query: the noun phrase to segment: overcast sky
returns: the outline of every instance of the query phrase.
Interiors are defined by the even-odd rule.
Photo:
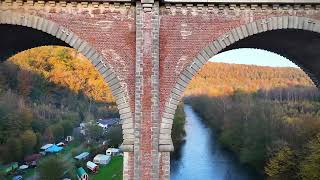
[[[243,48],[239,49],[232,50],[217,54],[217,55],[210,59],[210,61],[217,62],[229,63],[240,64],[245,64],[262,66],[281,67],[297,67],[296,65],[289,60],[277,54],[267,51],[258,49]]]

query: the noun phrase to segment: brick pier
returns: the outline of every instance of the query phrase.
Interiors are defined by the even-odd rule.
[[[233,49],[245,47],[265,49],[279,54],[288,58],[302,68],[317,85],[320,78],[320,64],[318,60],[320,56],[320,0],[211,0],[165,0],[161,1],[147,0],[136,1],[124,0],[26,0],[0,0],[0,58],[5,58],[17,52],[42,45],[63,45],[73,47],[83,54],[95,67],[108,84],[115,98],[123,124],[124,179],[145,180],[163,180],[170,179],[170,152],[174,150],[171,138],[171,131],[175,111],[190,80],[211,57],[220,52]]]

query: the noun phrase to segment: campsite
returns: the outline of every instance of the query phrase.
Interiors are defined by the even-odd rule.
[[[60,160],[62,170],[58,176],[62,178],[71,179],[78,179],[82,180],[93,179],[99,179],[101,173],[105,177],[107,173],[111,179],[122,179],[122,163],[123,159],[121,150],[107,144],[104,138],[93,139],[86,138],[90,136],[90,132],[77,137],[69,136],[63,141],[56,143],[45,143],[40,147],[38,151],[25,157],[25,158],[20,161],[11,163],[6,165],[1,165],[0,168],[1,172],[5,175],[5,180],[19,179],[21,178],[31,180],[40,179],[40,170],[38,166],[41,162],[50,161],[54,158]]]
[[[114,179],[122,179],[121,172],[122,174],[122,164],[123,158],[120,153],[116,156],[112,157],[106,154],[94,154],[96,150],[94,148],[90,147],[85,144],[76,142],[71,142],[73,143],[66,144],[64,148],[58,146],[53,144],[47,145],[42,146],[39,154],[34,154],[29,156],[25,158],[24,166],[28,168],[23,170],[19,169],[18,163],[16,162],[9,165],[4,169],[11,175],[6,176],[6,180],[12,180],[16,176],[23,176],[23,179],[31,179],[37,176],[37,165],[31,165],[37,162],[45,160],[53,156],[59,157],[59,159],[63,159],[66,163],[72,164],[75,169],[66,170],[66,172],[74,172],[75,177],[61,176],[72,179],[79,179],[75,176],[84,172],[88,175],[80,180],[85,180],[86,177],[90,177],[90,179],[102,179],[99,177],[106,177],[106,175]],[[90,169],[88,165],[89,163],[92,167],[92,164],[96,165],[96,169]],[[72,158],[72,152],[82,152]],[[104,147],[105,148],[101,148],[100,152],[107,152],[108,148]],[[96,163],[90,162],[95,160]],[[78,162],[83,162],[82,164]],[[45,156],[44,153],[41,152],[45,152]]]

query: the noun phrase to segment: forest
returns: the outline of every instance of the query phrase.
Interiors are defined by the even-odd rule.
[[[203,119],[205,123],[216,131],[220,142],[227,149],[235,153],[242,163],[250,165],[269,179],[293,180],[298,179],[312,180],[320,178],[320,133],[320,103],[319,92],[305,73],[298,68],[277,68],[241,65],[228,65],[221,63],[207,63],[190,83],[185,92],[185,103],[191,104],[195,110]],[[63,47],[51,46],[30,49],[1,62],[0,69],[0,162],[4,163],[21,160],[25,156],[34,153],[44,142],[59,142],[64,136],[73,134],[73,128],[83,122],[99,118],[115,117],[119,116],[114,100],[107,85],[87,59],[72,49]],[[185,117],[182,103],[177,109],[174,119],[172,138],[176,151],[183,145]]]
[[[44,46],[19,53],[5,61],[2,61],[0,67],[0,162],[5,163],[15,161],[21,161],[25,156],[37,151],[43,143],[56,143],[64,139],[64,137],[73,133],[73,128],[81,122],[93,120],[99,118],[118,117],[119,115],[110,91],[103,79],[87,59],[73,49],[56,46]]]
[[[218,96],[231,95],[235,92],[239,90],[245,92],[255,92],[259,90],[268,90],[277,88],[292,87],[296,88],[300,87],[309,87],[313,86],[315,90],[313,83],[303,71],[296,68],[289,68],[270,67],[249,65],[231,64],[208,62],[197,74],[192,80],[187,87],[185,92],[185,96],[201,94],[206,94],[210,96]],[[304,92],[304,88],[302,88]]]
[[[100,75],[86,58],[73,49],[59,46],[44,46],[24,51],[13,56],[5,61],[1,61],[0,68],[0,163],[6,163],[14,161],[20,161],[26,156],[35,152],[45,143],[56,143],[64,139],[64,137],[73,133],[73,128],[79,125],[80,122],[85,122],[100,118],[119,117],[118,110],[109,88]],[[173,140],[177,148],[183,141],[184,133],[184,113],[181,105],[179,107],[176,114],[174,126]],[[115,144],[121,141],[118,136],[113,135],[119,139]],[[91,127],[97,132],[95,127]]]
[[[302,70],[295,68],[279,68],[263,67],[243,65],[230,65],[219,63],[209,63],[195,77],[191,82],[186,93],[185,103],[191,104],[194,109],[202,118],[204,122],[216,132],[219,141],[224,148],[234,153],[241,163],[251,166],[258,172],[265,175],[267,179],[278,180],[315,180],[320,178],[320,102],[318,90],[312,83],[312,82]]]

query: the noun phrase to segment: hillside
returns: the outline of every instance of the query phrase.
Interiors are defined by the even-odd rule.
[[[44,46],[24,51],[2,62],[0,66],[0,164],[15,161],[20,161],[27,155],[37,152],[39,147],[45,143],[62,141],[64,137],[73,133],[73,128],[79,125],[80,122],[93,120],[99,118],[105,118],[119,116],[119,115],[109,88],[97,71],[88,60],[74,50],[70,48],[55,46]]]
[[[320,155],[320,115],[319,108],[320,106],[318,90],[307,76],[302,70],[295,68],[277,68],[242,65],[234,65],[219,63],[208,63],[191,82],[186,92],[185,102],[190,104],[197,113],[206,124],[215,131],[218,140],[221,146],[234,154],[240,163],[248,165],[267,178],[264,179],[287,179],[294,180],[319,179],[320,175],[320,167],[319,163]]]
[[[42,46],[44,47],[35,48],[22,52],[10,58],[8,63],[11,63],[16,65],[21,69],[30,73],[33,73],[42,77],[46,80],[57,85],[67,88],[75,93],[82,93],[86,96],[96,101],[107,102],[114,102],[109,88],[100,75],[98,71],[96,71],[88,60],[84,56],[77,52],[73,49],[64,47],[56,46]],[[28,75],[23,78],[30,78]]]
[[[188,86],[185,93],[186,96],[193,94],[207,94],[213,96],[230,95],[239,90],[246,92],[254,92],[259,89],[263,89],[268,90],[275,88],[282,88],[298,86],[314,86],[313,82],[310,79],[301,69],[295,68],[283,68],[267,67],[250,65],[246,65],[230,64],[209,62],[204,66],[192,80]]]

